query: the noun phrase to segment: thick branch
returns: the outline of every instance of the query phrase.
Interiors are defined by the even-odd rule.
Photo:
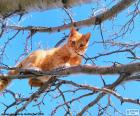
[[[58,31],[67,29],[73,26],[78,27],[82,27],[87,26],[100,24],[110,18],[119,13],[123,10],[130,6],[130,5],[136,1],[137,0],[121,0],[121,1],[108,10],[96,16],[91,17],[91,18],[76,22],[62,25],[61,26],[53,27],[49,28],[51,27],[34,27],[30,26],[26,27],[14,26],[7,26],[7,28],[18,30],[32,30],[40,32],[56,32]]]
[[[55,71],[55,73],[59,75],[63,75],[74,74],[78,73],[93,74],[100,74],[104,75],[109,74],[115,74],[128,73],[130,74],[135,72],[139,72],[140,70],[140,63],[129,63],[131,64],[121,65],[105,66],[100,66],[88,65],[84,65],[74,66],[69,68],[63,69],[65,70],[60,70],[60,71],[56,73]]]
[[[12,77],[16,79],[17,76],[17,78],[21,77],[20,80],[23,76],[23,78],[27,78],[28,75],[29,77],[31,77],[47,75],[57,76],[61,77],[59,76],[64,76],[72,74],[77,74],[81,73],[86,74],[100,74],[104,75],[111,74],[120,74],[124,73],[131,74],[136,72],[140,72],[140,64],[139,62],[137,63],[133,63],[122,65],[117,65],[107,66],[103,66],[87,65],[82,65],[76,66],[65,68],[61,68],[50,71],[42,72],[44,71],[39,71],[28,69],[21,69],[17,68],[19,72],[22,72],[23,74],[28,72],[28,74],[27,76],[25,75],[16,75],[12,76],[8,75],[1,75],[0,77],[2,78],[7,77],[12,78]],[[16,68],[11,68],[12,70],[15,69],[16,71]],[[4,70],[4,67],[1,67],[1,69],[3,68]],[[7,67],[6,68],[7,70]]]
[[[28,12],[34,10],[36,11],[41,10],[51,9],[55,8],[59,8],[64,6],[65,7],[77,5],[85,3],[90,3],[94,1],[95,0],[64,0],[66,1],[62,0],[0,0],[0,15],[4,17],[10,15],[14,14],[16,13],[21,14],[25,12]]]

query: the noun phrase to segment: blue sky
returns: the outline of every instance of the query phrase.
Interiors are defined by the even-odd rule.
[[[8,24],[18,24],[21,26],[26,26],[30,25],[39,26],[51,26],[51,27],[55,26],[62,25],[65,18],[67,23],[69,22],[68,17],[65,12],[61,9],[55,9],[51,10],[42,12],[32,12],[23,16],[20,22],[17,21],[19,17],[14,17],[7,20]],[[15,66],[16,61],[23,52],[24,51],[26,39],[29,33],[30,32],[21,32],[18,36],[12,40],[6,48],[6,53],[3,58],[3,63],[11,66]],[[30,52],[40,48],[43,49],[49,49],[53,47],[60,40],[64,37],[64,33],[69,35],[69,30],[66,30],[62,32],[52,33],[38,33],[32,37],[32,49]],[[81,28],[79,32],[84,33],[91,32],[90,45],[87,50],[86,54],[91,57],[98,55],[98,53],[103,53],[111,51],[117,49],[114,47],[109,47],[105,50],[102,44],[93,44],[93,42],[102,40],[101,37],[99,27],[90,26],[90,27]],[[111,39],[113,32],[120,29],[120,25],[124,25],[130,16],[127,16],[128,11],[134,9],[134,7],[130,7],[130,8],[124,11],[116,17],[116,22],[115,20],[113,24],[114,26],[114,30],[112,29],[112,20],[109,20],[103,23],[103,27],[105,31],[103,31],[104,39]],[[84,19],[89,17],[92,13],[92,8],[99,9],[110,2],[105,2],[97,7],[95,3],[86,5],[78,6],[71,9],[72,14],[75,20],[76,21]],[[64,79],[73,81],[82,84],[87,84],[95,86],[102,87],[103,85],[101,79],[99,75],[86,75],[80,74],[78,75],[72,75],[65,78]],[[115,54],[97,59],[95,62],[96,65],[103,66],[112,65],[112,62],[118,62],[126,64],[131,61],[125,58],[132,55],[125,53],[120,54]],[[29,96],[32,91],[33,93],[36,89],[35,87],[31,90],[27,80],[15,80],[7,87],[16,93],[20,93],[24,96]],[[134,98],[140,98],[140,93],[136,90],[140,90],[139,82],[130,82],[125,84],[125,89],[121,86],[117,87],[117,91],[123,96]],[[140,22],[137,17],[135,21],[135,25],[134,29],[131,34],[129,31],[124,37],[120,37],[117,41],[124,42],[139,42],[140,33],[139,32],[139,28]],[[45,97],[45,106],[42,105],[41,108],[45,115],[49,115],[51,110],[57,105],[62,102],[62,99],[58,99],[54,100],[51,96],[55,96],[55,93],[52,93]],[[140,110],[139,106],[132,104],[125,103],[121,105],[120,101],[113,97],[112,96],[112,101],[118,109],[124,113],[126,109],[130,108],[135,109],[135,108]],[[92,96],[81,100],[81,103],[75,102],[72,106],[74,111],[78,111],[97,96]],[[5,97],[1,94],[0,102],[3,102],[8,105],[12,102],[13,98],[8,94]],[[0,45],[4,45],[8,38],[16,32],[15,31],[8,32],[1,38]],[[119,75],[106,75],[108,76],[103,76],[107,84],[112,83]],[[81,91],[74,95],[67,94],[66,100],[80,95],[85,93]],[[27,109],[29,110],[25,111],[31,113],[34,112],[38,112],[37,108],[32,108],[31,103]],[[97,105],[89,110],[92,113],[97,114]],[[107,97],[104,97],[99,103],[105,105],[107,101]],[[55,114],[58,116],[64,114],[62,109]],[[4,106],[0,103],[0,113],[2,113]],[[61,90],[66,90],[71,86],[63,86]],[[140,50],[136,48],[135,52],[139,55]],[[15,108],[9,110],[9,112],[14,112]],[[113,112],[110,108],[109,111],[112,115]],[[29,46],[31,43],[31,41],[29,41]],[[88,64],[92,64],[89,61]]]

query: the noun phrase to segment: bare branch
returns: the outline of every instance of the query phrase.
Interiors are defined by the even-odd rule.
[[[20,72],[27,74],[28,71],[28,75],[0,75],[0,78],[6,78],[4,77],[8,78],[19,79],[19,77],[24,78],[28,78],[24,76],[26,76],[30,77],[39,76],[49,75],[54,76],[66,76],[72,74],[76,74],[80,73],[87,74],[100,74],[104,75],[113,74],[119,74],[124,73],[131,74],[136,72],[140,72],[140,64],[139,62],[137,63],[133,63],[122,65],[124,64],[120,65],[104,66],[88,65],[84,65],[74,66],[66,68],[61,68],[60,66],[59,70],[57,69],[55,69],[51,71],[45,71],[47,72],[33,70],[31,69],[21,69],[17,67],[13,68],[9,68],[1,66],[0,68],[3,69],[14,70],[18,70]]]
[[[90,108],[96,104],[97,104],[100,99],[104,97],[105,94],[101,93],[96,97],[96,98],[82,109],[77,115],[77,116],[81,116]]]
[[[56,1],[50,0],[40,0],[42,1],[38,0],[40,1],[36,0],[11,0],[13,1],[9,0],[0,0],[0,15],[3,17],[7,17],[14,14],[22,14],[26,12],[35,11],[41,11],[51,9],[63,7],[68,7],[82,4],[94,2],[94,0],[73,0],[75,1],[67,0],[54,0]]]
[[[55,77],[50,79],[40,88],[39,89],[39,90],[31,95],[29,98],[29,100],[24,103],[21,108],[17,109],[15,113],[13,114],[17,114],[25,109],[34,99],[40,97],[40,96],[47,88],[48,90],[50,86],[51,88],[51,86],[55,80]]]
[[[59,32],[59,31],[67,29],[73,26],[78,28],[81,27],[93,25],[97,25],[100,24],[108,19],[112,18],[114,16],[119,13],[123,10],[130,6],[130,5],[136,1],[137,0],[122,0],[119,2],[111,8],[108,10],[96,16],[94,16],[88,19],[83,20],[76,22],[72,23],[74,22],[68,23],[70,24],[65,24],[60,26],[54,27],[38,27],[30,26],[24,27],[11,25],[7,26],[7,28],[17,30],[33,30],[37,32]]]

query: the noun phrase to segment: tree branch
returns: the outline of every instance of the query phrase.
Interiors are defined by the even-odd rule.
[[[53,27],[36,27],[30,26],[24,27],[20,26],[16,26],[10,25],[12,26],[7,26],[7,28],[17,30],[32,30],[38,32],[59,32],[59,31],[67,29],[73,26],[76,27],[81,27],[93,25],[97,25],[100,24],[110,18],[111,18],[122,11],[123,10],[130,6],[130,5],[136,1],[137,0],[122,0],[119,2],[111,8],[104,12],[96,16],[94,16],[88,19],[83,20],[76,22],[73,23],[73,22],[59,26]]]
[[[131,63],[123,65],[124,64],[118,65],[119,64],[115,65],[117,64],[110,66],[104,66],[88,65],[82,65],[74,66],[66,68],[61,68],[61,67],[57,69],[55,69],[51,71],[45,71],[47,72],[42,71],[38,71],[31,69],[25,69],[15,68],[11,68],[11,70],[19,70],[17,71],[24,73],[22,74],[24,75],[4,75],[5,74],[0,75],[0,77],[1,79],[7,77],[5,78],[15,79],[19,79],[33,77],[48,75],[55,76],[66,76],[72,74],[77,74],[81,73],[86,74],[100,74],[104,75],[113,74],[118,74],[125,73],[130,74],[138,72],[140,72],[140,63],[138,62],[136,63]],[[1,69],[7,69],[7,67],[5,68],[6,67],[1,67]],[[25,76],[24,74],[28,74],[26,75]],[[8,70],[10,70],[9,68]]]
[[[2,17],[6,17],[14,14],[22,14],[26,12],[29,12],[34,10],[37,11],[41,11],[51,9],[63,7],[66,7],[73,6],[81,4],[90,3],[94,1],[95,0],[64,0],[66,1],[62,0],[11,0],[13,1],[9,0],[0,0],[0,14]]]
[[[39,88],[39,90],[32,94],[29,98],[29,100],[24,103],[21,108],[17,109],[15,113],[14,114],[16,115],[20,112],[24,110],[34,99],[40,97],[40,96],[46,89],[50,89],[48,88],[52,86],[51,85],[55,82],[56,78],[54,77],[52,78],[51,78],[46,82],[45,82],[43,86]]]
[[[81,116],[91,107],[98,103],[99,100],[105,96],[105,94],[101,93],[95,98],[95,99],[84,107],[76,116]]]

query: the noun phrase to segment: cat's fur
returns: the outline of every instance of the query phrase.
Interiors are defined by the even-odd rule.
[[[84,35],[80,33],[73,28],[72,27],[68,40],[68,42],[61,47],[53,48],[49,50],[38,50],[31,53],[30,55],[17,65],[17,67],[31,69],[35,69],[43,71],[48,71],[53,69],[56,68],[64,66],[72,66],[81,64],[82,60],[82,56],[80,55],[84,55],[85,51],[88,46],[88,42],[90,37],[90,33],[88,33]],[[48,80],[48,78],[43,76],[41,78],[35,79],[29,79],[29,84],[32,86],[42,86],[44,82]],[[8,85],[11,80],[4,78],[6,79],[0,80],[0,91],[4,89]],[[18,75],[19,73],[19,72],[14,70],[7,73],[10,75]]]

